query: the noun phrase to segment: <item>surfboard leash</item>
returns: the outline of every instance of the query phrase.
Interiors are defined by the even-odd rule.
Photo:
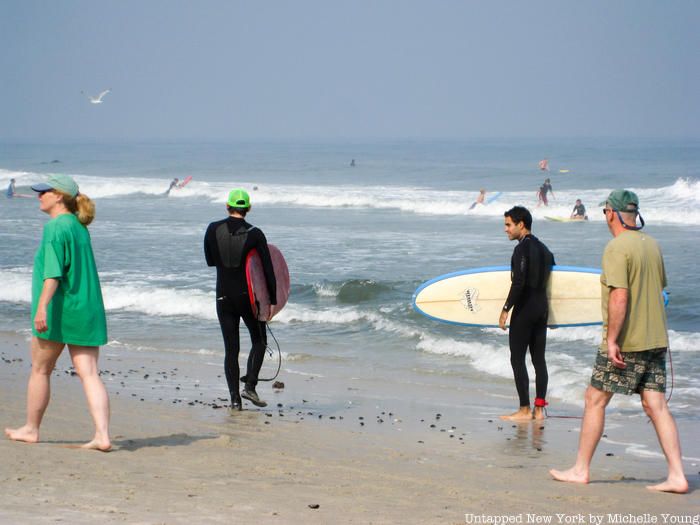
[[[277,370],[274,376],[270,378],[259,378],[258,381],[262,381],[267,382],[275,380],[278,376],[281,369],[281,351],[279,343],[271,329],[269,323],[265,322],[266,329],[271,335],[276,347],[278,355],[278,363]],[[269,354],[271,358],[274,354],[274,350],[268,343],[266,346],[266,350]]]
[[[669,362],[671,374],[671,383],[670,387],[669,394],[666,400],[668,405],[672,396],[674,385],[674,374],[671,350],[670,345],[667,350],[668,352]]]

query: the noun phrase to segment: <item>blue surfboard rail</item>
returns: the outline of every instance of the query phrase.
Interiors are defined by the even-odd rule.
[[[472,274],[505,271],[511,272],[510,266],[490,266],[471,269],[461,270],[441,275],[423,283],[416,289],[412,297],[412,307],[415,311],[428,318],[443,323],[458,326],[489,327],[498,327],[497,324],[490,325],[479,324],[463,323],[437,318],[426,313],[416,304],[416,298],[421,291],[434,283],[458,276]],[[551,268],[555,271],[572,272],[601,274],[602,270],[599,268],[583,267],[563,265],[556,265]],[[602,325],[602,323],[597,322],[595,323],[586,323],[559,325],[549,325],[550,328],[590,326]],[[664,301],[664,305],[667,306],[669,301],[669,295],[665,290],[663,291]]]
[[[486,199],[485,204],[487,204],[487,205],[493,202],[499,198],[502,194],[502,192],[498,191],[500,192],[497,192],[488,198]]]

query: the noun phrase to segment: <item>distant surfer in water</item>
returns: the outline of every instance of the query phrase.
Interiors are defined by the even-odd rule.
[[[542,204],[548,207],[548,199],[547,194],[551,193],[554,199],[554,195],[551,183],[549,178],[546,178],[544,182],[540,187],[537,194],[538,200],[538,208]]]
[[[512,420],[544,419],[544,407],[548,404],[545,400],[548,383],[548,375],[545,356],[548,310],[548,303],[546,289],[552,267],[555,263],[553,255],[544,244],[531,233],[532,217],[527,208],[516,206],[504,213],[504,229],[509,239],[518,241],[511,259],[511,287],[499,319],[499,327],[505,331],[509,312],[513,308],[509,333],[510,359],[519,400],[519,409],[515,413],[501,416],[501,419]],[[530,407],[529,388],[529,379],[525,361],[528,347],[536,375],[536,396],[533,411]]]
[[[171,182],[169,187],[164,194],[167,196],[174,189],[176,189],[180,187],[178,178],[174,178]]]
[[[582,203],[581,199],[577,199],[573,208],[570,218],[577,220],[588,220],[585,207]]]
[[[351,167],[355,167],[356,166],[355,159],[352,159],[350,165]]]
[[[475,202],[473,202],[469,209],[471,210],[475,208],[478,204],[482,204],[483,205],[485,201],[486,191],[485,189],[480,189],[480,193],[477,198]]]
[[[13,198],[16,194],[16,182],[14,178],[10,179],[10,182],[6,191],[6,197],[9,198]]]
[[[546,157],[539,162],[539,167],[541,171],[549,171],[548,160]]]
[[[256,389],[259,374],[264,358],[267,344],[266,325],[255,318],[250,302],[246,274],[246,258],[249,252],[255,249],[260,256],[270,297],[270,304],[276,304],[276,281],[266,237],[261,230],[244,220],[251,207],[249,194],[241,189],[234,189],[229,194],[227,204],[228,218],[209,224],[205,235],[204,252],[208,266],[215,266],[217,270],[216,293],[216,307],[225,347],[225,373],[233,410],[242,410],[241,396],[261,408],[268,404],[259,398]],[[247,374],[240,378],[238,359],[240,349],[239,326],[241,317],[248,329],[252,343],[247,363]],[[244,391],[239,395],[239,380],[245,383]]]
[[[31,196],[23,194],[17,193],[16,188],[16,179],[12,178],[6,190],[6,196],[8,199],[17,198],[31,198]]]

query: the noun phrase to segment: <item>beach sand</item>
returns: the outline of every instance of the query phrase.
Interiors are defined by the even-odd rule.
[[[508,424],[477,413],[440,415],[426,412],[408,422],[384,409],[375,414],[368,406],[341,411],[314,404],[307,380],[285,376],[286,388],[274,394],[267,386],[258,390],[271,404],[266,408],[230,413],[216,396],[208,393],[207,382],[224,382],[215,376],[200,379],[201,401],[191,404],[178,398],[178,389],[163,390],[158,399],[141,398],[141,392],[130,387],[129,376],[165,377],[164,369],[138,361],[136,355],[100,362],[114,379],[106,382],[111,397],[113,451],[107,454],[70,448],[91,439],[93,429],[78,378],[71,376],[65,354],[52,380],[52,400],[42,426],[41,443],[31,445],[0,439],[0,523],[275,523],[467,523],[506,515],[514,523],[535,523],[537,517],[551,523],[593,523],[590,514],[603,516],[601,523],[613,523],[618,515],[623,523],[664,523],[662,514],[670,514],[688,522],[700,512],[698,465],[685,464],[692,491],[683,496],[652,493],[643,488],[665,477],[665,461],[606,451],[612,447],[602,442],[594,461],[593,482],[585,487],[551,481],[547,469],[568,467],[573,461],[578,438],[576,419],[550,419],[543,423]],[[3,402],[1,426],[17,426],[23,423],[29,362],[26,339],[5,332],[0,335],[0,392]]]

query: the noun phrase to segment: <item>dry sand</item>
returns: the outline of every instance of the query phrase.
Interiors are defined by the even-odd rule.
[[[464,523],[473,517],[507,516],[516,523],[528,523],[528,513],[557,524],[562,523],[593,523],[590,514],[603,516],[602,523],[613,523],[614,513],[627,523],[663,523],[663,513],[697,525],[700,502],[697,467],[687,467],[692,493],[683,496],[651,493],[643,487],[665,476],[663,461],[644,461],[631,457],[598,455],[594,463],[594,482],[584,487],[553,482],[546,473],[549,467],[564,467],[572,463],[577,437],[575,419],[516,425],[485,421],[481,430],[459,439],[459,432],[442,432],[440,421],[432,430],[399,432],[372,422],[360,427],[356,417],[342,421],[309,415],[302,420],[299,412],[277,408],[274,402],[268,410],[230,413],[224,409],[138,400],[128,395],[128,383],[117,396],[111,383],[113,451],[107,454],[70,448],[91,438],[92,427],[78,379],[57,371],[53,380],[53,397],[42,427],[41,444],[30,445],[0,439],[0,523],[275,523]],[[0,339],[0,394],[3,399],[0,426],[14,426],[23,423],[28,360],[25,340],[6,334]]]

